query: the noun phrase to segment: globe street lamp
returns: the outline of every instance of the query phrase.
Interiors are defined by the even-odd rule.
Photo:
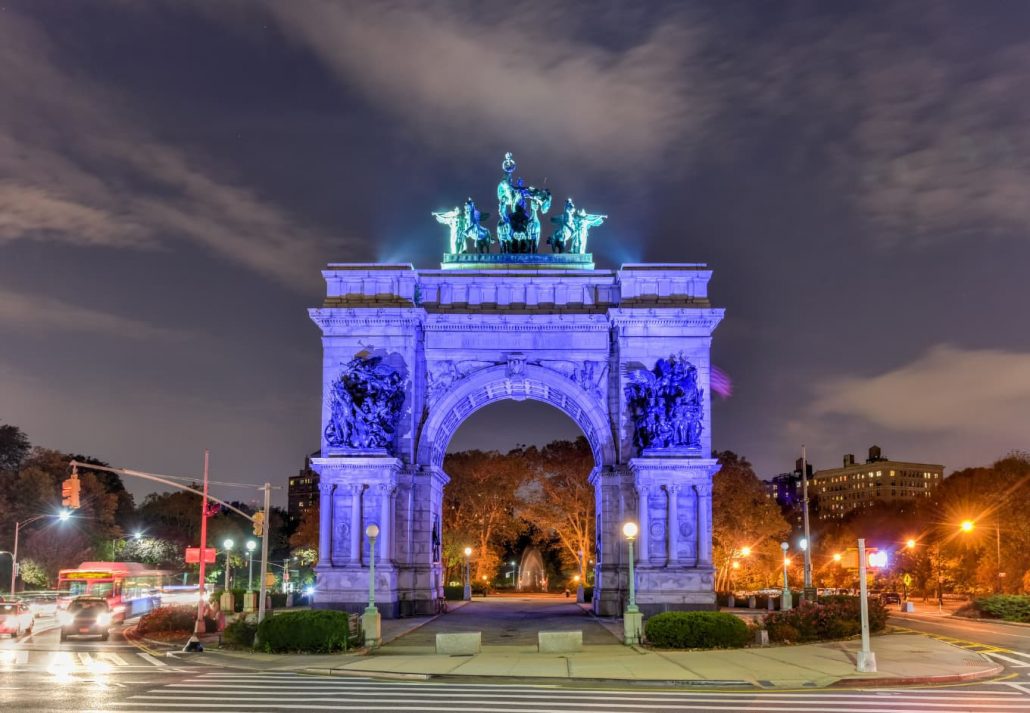
[[[638,533],[638,525],[633,522],[626,522],[622,529],[628,545],[629,577],[629,601],[624,613],[624,645],[636,645],[640,643],[642,627],[642,615],[636,603],[635,596],[634,553],[633,543]]]
[[[369,602],[362,616],[362,629],[364,633],[365,643],[369,648],[376,648],[381,642],[381,619],[380,614],[375,604],[375,542],[380,532],[379,527],[373,522],[367,526],[365,533],[369,540],[370,553],[369,558]]]
[[[234,544],[233,539],[227,539],[222,543],[225,551],[225,591],[230,592],[230,554]]]
[[[584,580],[586,575],[585,571],[584,556],[584,552],[581,548],[578,552],[579,573],[576,577],[577,587],[577,603],[583,603],[585,600],[584,585]]]
[[[788,567],[790,563],[790,559],[787,555],[789,548],[789,542],[781,542],[780,546],[783,553],[783,587],[781,599],[781,610],[787,610],[792,609],[792,595],[789,587],[788,572]]]
[[[517,565],[515,561],[511,561],[510,563],[512,567],[513,584],[517,591],[521,589],[519,585],[518,574],[518,569]]]
[[[464,550],[465,559],[464,572],[464,579],[463,598],[466,602],[471,600],[470,565],[469,559],[472,553],[472,547],[465,547]]]
[[[248,592],[253,591],[252,582],[252,578],[253,550],[257,547],[257,543],[253,540],[248,540],[246,544],[246,548],[248,552]]]

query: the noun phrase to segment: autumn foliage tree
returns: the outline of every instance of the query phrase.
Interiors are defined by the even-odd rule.
[[[556,441],[524,455],[528,478],[519,491],[520,499],[519,514],[545,538],[557,538],[563,563],[578,572],[585,584],[586,578],[585,565],[594,548],[595,493],[587,478],[595,466],[595,459],[586,438],[581,436],[575,441]]]
[[[716,454],[721,468],[713,478],[713,553],[716,569],[716,590],[727,590],[732,585],[752,589],[767,586],[774,581],[782,563],[779,542],[789,533],[790,527],[775,502],[767,498],[764,487],[747,459],[729,451]],[[742,553],[746,546],[751,553],[744,557]],[[733,561],[738,562],[740,568],[733,568]]]
[[[492,576],[498,567],[505,542],[516,537],[521,526],[516,514],[517,500],[516,491],[527,475],[523,464],[515,457],[509,457],[494,451],[488,452],[473,450],[447,454],[443,468],[452,480],[444,489],[443,516],[443,558],[449,580],[460,579],[460,570],[464,562],[464,548],[471,547],[474,552],[470,563],[477,581],[484,576]]]

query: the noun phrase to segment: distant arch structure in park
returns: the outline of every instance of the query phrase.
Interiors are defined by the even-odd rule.
[[[594,608],[601,616],[621,614],[628,592],[628,549],[620,531],[627,520],[640,524],[636,547],[636,599],[643,612],[715,608],[711,531],[711,478],[718,466],[711,456],[710,339],[724,312],[710,305],[707,289],[712,272],[703,264],[627,264],[616,270],[595,269],[590,253],[565,251],[565,245],[586,246],[586,231],[573,243],[574,225],[568,220],[570,199],[549,242],[552,252],[540,252],[532,222],[516,208],[499,227],[508,242],[494,242],[476,212],[466,240],[454,229],[440,269],[420,270],[409,264],[330,263],[323,272],[327,289],[323,304],[309,313],[323,334],[321,455],[311,463],[320,474],[320,529],[315,606],[360,611],[368,603],[369,549],[364,528],[375,522],[381,531],[375,549],[376,602],[385,617],[431,614],[442,591],[442,501],[448,477],[442,466],[448,442],[463,421],[483,407],[505,399],[541,401],[561,410],[581,427],[593,451],[596,465],[589,477],[596,494],[596,530]],[[508,155],[501,183],[518,189]],[[547,205],[537,192],[526,205]],[[435,215],[461,215],[460,208]]]

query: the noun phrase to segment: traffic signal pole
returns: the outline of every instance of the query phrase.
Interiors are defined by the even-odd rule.
[[[204,616],[205,601],[206,597],[205,582],[206,547],[207,527],[208,497],[209,451],[205,449],[204,458],[203,488],[200,542],[199,573],[197,615],[194,632],[185,646],[184,651],[195,651],[200,649],[200,634],[205,633]]]
[[[263,621],[266,613],[266,602],[269,541],[268,535],[269,527],[269,514],[272,487],[270,483],[266,482],[262,488],[264,492],[264,510],[262,538],[262,547],[258,611],[258,622]]]

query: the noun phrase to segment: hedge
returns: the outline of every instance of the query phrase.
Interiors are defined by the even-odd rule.
[[[750,635],[747,625],[739,618],[731,614],[721,612],[702,611],[662,612],[646,620],[645,637],[648,644],[662,648],[738,648],[748,643]]]
[[[975,607],[983,615],[989,618],[995,618],[1009,621],[1030,623],[1030,595],[993,595],[975,599]]]
[[[257,622],[252,617],[240,617],[226,626],[223,632],[222,640],[225,645],[234,648],[250,648],[254,646],[255,638],[258,628]]]
[[[312,610],[308,611],[292,611],[265,618],[257,628],[257,639],[259,647],[266,652],[274,653],[289,652],[316,653],[329,653],[346,650],[349,644],[349,618],[346,612],[328,610]]]
[[[817,602],[803,601],[794,609],[769,613],[763,620],[763,628],[768,631],[770,641],[792,642],[793,643],[847,638],[861,632],[860,598],[851,596],[821,597]],[[888,613],[886,606],[877,599],[868,599],[869,626],[872,633],[885,629]]]
[[[151,610],[141,617],[136,630],[142,634],[154,632],[181,631],[194,631],[197,617],[197,608],[189,606],[163,606]]]

